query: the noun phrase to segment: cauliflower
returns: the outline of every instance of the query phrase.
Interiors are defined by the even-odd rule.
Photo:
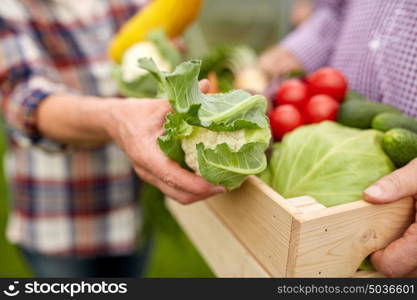
[[[139,58],[146,57],[151,57],[159,68],[164,71],[170,71],[172,67],[161,55],[157,47],[151,42],[140,42],[130,47],[125,53],[123,57],[121,65],[122,73],[122,77],[125,82],[131,82],[140,77],[148,74],[148,72],[139,66],[138,62]]]
[[[149,71],[159,82],[160,91],[167,95],[173,109],[172,113],[168,114],[164,125],[165,133],[158,138],[159,146],[166,155],[183,166],[187,165],[212,184],[221,185],[231,190],[240,186],[247,176],[261,173],[267,166],[265,151],[268,147],[271,136],[268,119],[265,115],[267,102],[263,95],[254,95],[242,90],[235,90],[225,94],[203,94],[200,90],[198,84],[198,76],[200,72],[201,62],[196,60],[191,60],[176,67],[175,71],[171,73],[161,72],[152,60],[140,58],[139,62],[143,68]]]
[[[228,145],[231,150],[235,151],[239,151],[240,148],[247,143],[245,135],[245,130],[243,130],[220,132],[213,131],[203,128],[198,128],[196,127],[191,135],[181,140],[181,146],[185,154],[185,161],[188,166],[199,174],[198,157],[196,146],[197,144],[202,143],[204,144],[205,148],[211,149],[215,149],[217,145],[224,143]]]

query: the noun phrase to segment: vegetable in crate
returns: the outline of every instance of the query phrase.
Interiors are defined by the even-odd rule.
[[[411,117],[397,113],[381,113],[374,117],[372,121],[372,128],[385,132],[391,129],[400,128],[409,130],[417,133],[417,120]]]
[[[276,95],[275,102],[275,106],[288,104],[292,105],[301,110],[302,110],[308,101],[310,96],[307,85],[299,79],[290,79],[283,82],[279,88]]]
[[[339,108],[339,102],[335,100],[331,97],[327,95],[318,94],[310,98],[305,106],[303,110],[303,115],[306,123],[319,123],[326,120],[331,121],[336,121],[337,115]]]
[[[270,160],[267,173],[261,176],[269,185],[286,198],[296,197],[306,195],[313,197],[320,203],[328,207],[350,202],[362,199],[362,192],[370,185],[380,178],[394,170],[394,165],[382,149],[381,144],[383,134],[375,130],[360,130],[346,127],[333,122],[326,121],[318,124],[301,127],[285,136],[280,146],[276,147]]]
[[[273,135],[276,140],[281,140],[284,135],[303,125],[304,124],[304,120],[299,110],[292,105],[286,104],[285,105],[281,105],[273,109],[273,110],[269,115],[270,122]]]
[[[383,142],[383,149],[392,160],[395,164],[399,168],[404,166],[412,160],[417,157],[417,134],[411,131],[404,129],[397,128],[399,129],[393,129],[389,131],[384,135]]]
[[[345,100],[340,107],[336,121],[346,126],[358,128],[365,129],[371,128],[373,118],[377,115],[384,112],[396,113],[401,114],[400,110],[390,105],[382,103],[373,102],[368,100],[364,97],[356,92],[350,91],[347,96]]]
[[[332,68],[328,67],[324,67],[319,69],[307,77],[307,81],[309,89],[310,94],[313,95],[323,94],[331,97],[338,101],[343,101],[347,92],[348,84],[347,80],[343,74],[339,70]]]
[[[158,79],[161,89],[171,103],[174,113],[168,115],[165,125],[165,134],[159,138],[159,144],[163,152],[172,159],[193,169],[211,183],[225,186],[226,188],[231,189],[238,187],[248,175],[261,173],[266,167],[266,158],[264,152],[268,146],[270,138],[270,133],[268,121],[265,115],[266,109],[266,99],[260,95],[253,95],[242,90],[235,90],[225,94],[202,94],[199,88],[198,78],[201,62],[196,60],[185,62],[180,65],[171,73],[160,71],[152,59],[139,59],[140,65]]]

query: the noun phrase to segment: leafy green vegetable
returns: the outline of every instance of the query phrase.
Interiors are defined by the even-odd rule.
[[[276,190],[286,198],[290,198],[305,195],[309,195],[325,206],[329,207],[362,199],[363,190],[380,178],[394,170],[394,166],[381,147],[382,133],[374,130],[360,130],[347,127],[331,122],[324,122],[319,124],[301,127],[286,136],[277,150],[275,150],[270,161],[268,175],[260,176],[265,180]]]
[[[159,138],[159,144],[164,153],[174,160],[195,170],[210,182],[222,185],[230,189],[238,187],[248,175],[262,172],[266,167],[266,160],[264,152],[268,146],[270,138],[269,124],[265,115],[266,109],[266,99],[260,95],[254,95],[238,89],[225,94],[204,94],[199,90],[198,78],[201,62],[196,60],[185,62],[178,66],[173,73],[161,72],[152,59],[141,58],[139,62],[141,66],[152,74],[160,83],[161,92],[168,98],[174,111],[173,114],[168,115],[165,125],[165,134]]]
[[[210,72],[214,72],[217,76],[218,86],[220,92],[227,92],[233,89],[234,75],[228,64],[231,54],[232,56],[234,46],[228,45],[221,45],[211,49],[207,54],[201,57],[202,63],[200,70],[199,76],[199,80],[207,78]]]
[[[144,58],[139,60],[142,67],[152,73],[160,82],[175,112],[182,114],[183,119],[191,125],[203,127],[216,131],[232,131],[247,128],[264,128],[268,127],[268,122],[265,115],[266,107],[266,101],[263,95],[254,95],[242,90],[236,90],[223,94],[204,94],[200,91],[198,83],[198,75],[201,63],[199,60],[193,60],[180,64],[173,73],[169,73],[161,72],[152,60]]]
[[[207,77],[209,72],[213,71],[218,74],[226,70],[231,72],[228,66],[228,62],[233,52],[233,46],[227,45],[220,45],[210,50],[210,52],[200,59],[202,60],[201,70],[199,76],[199,80]]]
[[[158,30],[154,30],[150,32],[147,38],[147,39],[155,45],[159,52],[161,56],[169,62],[171,66],[175,66],[179,64],[183,61],[183,59],[180,53],[168,39],[164,31],[160,29]]]
[[[367,271],[376,271],[375,267],[372,264],[369,257],[367,257],[361,264],[358,269],[360,270]]]
[[[182,148],[181,141],[184,137],[190,136],[194,131],[193,127],[185,122],[180,114],[168,114],[166,122],[164,125],[165,133],[158,140],[160,147],[166,155],[184,167],[186,166],[185,161],[184,152]]]
[[[156,94],[158,88],[158,84],[156,80],[148,74],[144,75],[146,76],[141,76],[130,82],[123,80],[122,69],[119,65],[113,67],[112,73],[112,77],[115,81],[117,85],[119,93],[125,97],[142,98],[154,97]]]
[[[214,143],[206,139],[212,136],[208,131],[197,129],[197,133],[190,138],[185,138],[182,142],[182,146],[188,155],[186,159],[187,164],[191,167],[193,166],[194,152],[195,147],[197,147],[197,162],[195,169],[199,169],[201,174],[211,183],[223,185],[230,188],[234,188],[240,185],[248,175],[260,173],[266,168],[267,161],[264,152],[270,137],[269,129],[246,130],[242,130],[231,132],[216,132],[218,140]]]
[[[206,55],[202,59],[202,63],[199,78],[202,79],[207,78],[209,72],[215,72],[217,76],[219,88],[221,92],[227,92],[233,89],[234,77],[242,71],[255,66],[257,62],[257,56],[254,50],[246,45],[221,45],[214,48]]]
[[[123,57],[121,65],[114,66],[112,74],[113,79],[116,81],[119,92],[126,97],[145,98],[154,97],[157,95],[158,83],[152,75],[140,68],[137,62],[138,58],[143,57],[151,57],[158,60],[162,64],[169,70],[173,70],[175,66],[179,64],[183,60],[181,55],[175,47],[171,43],[166,36],[163,30],[153,30],[148,36],[148,41],[139,43],[133,46],[126,51]]]

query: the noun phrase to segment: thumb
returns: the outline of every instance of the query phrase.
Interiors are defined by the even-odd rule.
[[[386,203],[393,202],[399,200],[408,196],[412,196],[417,194],[417,159],[415,159],[405,166],[378,180],[376,183],[369,187],[364,191],[364,200],[374,203]]]
[[[210,84],[208,80],[207,79],[203,79],[199,81],[199,85],[201,92],[206,93],[208,92],[210,88]]]
[[[371,261],[373,265],[380,272],[390,277],[403,277],[417,269],[417,224],[413,223],[407,230],[401,238],[393,242],[385,249],[375,252],[371,257]]]

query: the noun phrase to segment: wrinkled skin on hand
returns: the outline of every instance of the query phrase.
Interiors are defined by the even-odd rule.
[[[371,262],[378,271],[389,277],[417,277],[417,214],[413,222],[405,232],[402,237],[388,245],[386,248],[376,252],[371,257]],[[382,178],[364,192],[364,199],[372,203],[381,204],[394,202],[409,196],[416,198],[417,192],[417,159],[415,159],[407,165]]]
[[[225,188],[219,186],[215,186],[209,183],[203,178],[182,168],[174,161],[165,156],[158,145],[157,138],[163,134],[163,125],[167,114],[171,111],[171,107],[168,101],[163,99],[127,99],[127,100],[112,104],[106,124],[106,129],[110,137],[126,152],[130,159],[134,169],[141,179],[157,187],[165,194],[183,204],[187,204],[204,199],[218,193],[226,192]],[[207,84],[205,81],[200,84],[203,91],[207,89]]]

